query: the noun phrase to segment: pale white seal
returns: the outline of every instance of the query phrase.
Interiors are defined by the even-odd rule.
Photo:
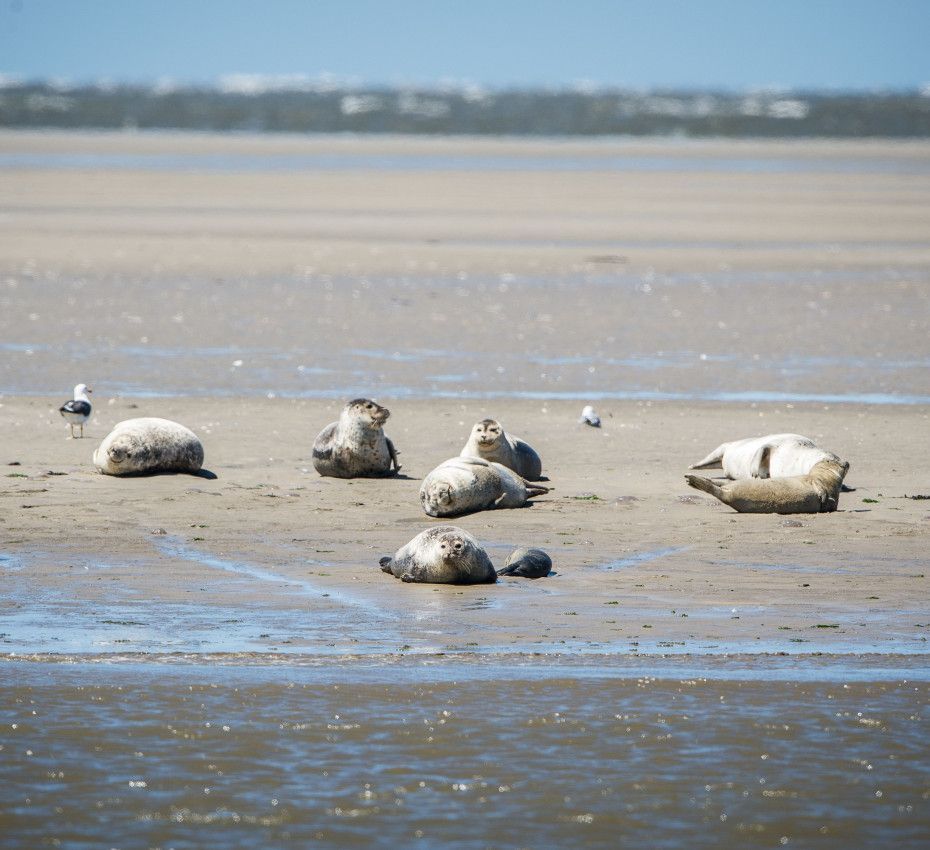
[[[420,582],[462,584],[491,583],[496,582],[497,576],[488,554],[473,537],[462,529],[454,526],[437,526],[421,532],[397,551],[393,557],[380,558],[381,569],[406,582]]]
[[[321,476],[343,478],[366,477],[384,477],[397,474],[400,468],[395,447],[383,431],[383,425],[390,415],[390,410],[369,399],[359,398],[348,402],[342,410],[339,420],[327,426],[317,437],[313,445],[312,460],[314,467]]]
[[[104,439],[93,454],[93,463],[101,473],[109,475],[128,475],[164,472],[179,472],[196,473],[201,469],[204,458],[204,451],[200,440],[191,430],[180,424],[166,419],[150,417],[126,420],[118,423]]]
[[[463,457],[479,457],[485,460],[501,464],[514,471],[523,478],[532,481],[539,480],[542,474],[541,460],[535,450],[524,441],[505,432],[500,423],[493,419],[485,419],[475,424],[465,446],[459,454]]]
[[[832,512],[836,510],[842,481],[849,467],[848,462],[824,460],[815,464],[807,475],[764,479],[750,478],[733,481],[719,485],[709,479],[693,475],[684,476],[689,485],[712,495],[739,512],[756,513],[775,513],[782,514]]]
[[[724,443],[702,460],[690,466],[691,470],[722,467],[725,476],[732,479],[761,478],[778,478],[805,475],[818,463],[825,460],[840,461],[837,455],[819,448],[810,438],[795,434],[774,434],[756,438],[750,438]]]
[[[83,438],[83,426],[90,416],[93,408],[87,395],[93,392],[86,384],[80,383],[74,387],[72,400],[66,402],[59,408],[59,412],[69,425],[71,438],[74,438],[74,426],[80,426],[80,437]]]
[[[462,456],[444,461],[426,476],[420,490],[421,503],[426,514],[435,517],[453,516],[487,509],[522,507],[529,498],[549,492],[549,488],[530,483],[502,465],[479,458]]]

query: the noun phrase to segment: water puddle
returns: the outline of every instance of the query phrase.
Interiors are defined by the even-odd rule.
[[[198,563],[211,568],[221,570],[265,582],[297,588],[306,595],[319,599],[327,599],[338,604],[363,610],[369,615],[381,620],[396,620],[397,616],[383,610],[380,606],[339,591],[325,588],[304,579],[291,577],[275,573],[263,567],[243,561],[226,559],[197,550],[178,540],[169,538],[155,540],[154,544],[159,551],[168,556]],[[335,566],[331,563],[304,558],[304,562],[324,567]]]
[[[666,557],[681,552],[686,551],[691,547],[668,547],[634,554],[630,556],[612,561],[605,564],[595,565],[597,569],[610,570],[637,566],[641,564]]]

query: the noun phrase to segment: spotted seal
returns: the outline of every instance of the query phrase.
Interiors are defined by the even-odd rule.
[[[506,433],[498,421],[491,419],[484,419],[475,424],[465,446],[460,453],[460,457],[478,457],[488,461],[499,463],[514,471],[526,480],[535,481],[540,480],[542,473],[542,465],[538,454],[524,441]]]
[[[394,556],[381,558],[380,565],[382,570],[405,582],[417,582],[463,584],[494,583],[497,579],[497,575],[488,555],[475,538],[459,527],[446,525],[430,528],[421,532],[396,552]]]
[[[200,440],[191,430],[174,421],[153,417],[146,417],[126,420],[119,422],[104,439],[93,454],[93,463],[101,473],[115,476],[173,472],[196,473],[200,471],[204,460],[204,451]]]
[[[849,467],[848,462],[824,460],[815,464],[807,475],[763,479],[753,478],[737,480],[719,485],[709,479],[700,476],[685,475],[688,485],[712,495],[739,512],[754,513],[775,513],[782,514],[832,512],[836,510],[841,486]]]
[[[722,467],[725,476],[736,480],[750,478],[778,478],[804,475],[810,472],[816,463],[826,460],[840,462],[837,455],[819,448],[810,438],[795,434],[773,434],[761,437],[744,439],[723,443],[700,462],[690,465],[689,469],[702,469]]]
[[[420,490],[420,497],[424,512],[432,517],[448,517],[488,509],[522,507],[529,498],[549,492],[549,488],[536,484],[531,484],[503,465],[475,457],[460,457],[444,461],[426,476]]]
[[[537,548],[518,548],[512,552],[503,568],[497,571],[497,576],[515,576],[535,579],[548,576],[552,569],[552,560],[546,552]]]
[[[347,402],[338,421],[330,424],[320,432],[313,445],[312,460],[315,469],[321,476],[343,478],[366,477],[385,477],[397,474],[401,468],[398,462],[396,450],[392,442],[383,432],[383,425],[390,415],[390,410],[369,399],[359,398]]]

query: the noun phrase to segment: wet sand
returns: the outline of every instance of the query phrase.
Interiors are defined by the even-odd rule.
[[[79,848],[117,839],[149,845],[239,847],[301,839],[348,846],[618,846],[726,845],[924,846],[930,833],[925,748],[930,510],[927,439],[930,403],[930,146],[913,143],[536,142],[6,133],[0,135],[0,627],[2,690],[0,828],[23,848],[48,840]],[[454,521],[479,538],[499,565],[515,546],[542,546],[554,557],[554,576],[466,588],[400,584],[376,564],[430,524],[416,498],[422,476],[462,447],[473,422],[492,415],[538,450],[554,490],[525,509],[479,513]],[[810,436],[852,463],[838,513],[789,517],[740,515],[684,484],[687,466],[727,439],[789,430]],[[199,433],[214,479],[186,476],[116,479],[94,473],[90,453],[118,420],[150,414],[179,420]],[[386,429],[401,451],[403,477],[384,481],[320,479],[310,465],[311,442],[347,399],[365,393],[393,410]],[[69,440],[56,408],[78,380],[93,385],[95,409],[84,439]],[[599,431],[576,423],[583,403],[594,401],[605,423]],[[446,738],[443,710],[468,719]],[[300,791],[286,778],[313,773]]]
[[[294,652],[479,651],[771,651],[926,652],[926,555],[930,524],[928,502],[908,497],[928,495],[925,470],[900,456],[922,457],[928,419],[921,408],[846,406],[836,408],[627,402],[600,406],[605,425],[599,430],[577,424],[577,404],[565,401],[492,403],[381,399],[395,410],[385,429],[401,452],[402,479],[345,481],[318,477],[310,462],[311,439],[338,414],[340,402],[300,399],[97,399],[99,407],[82,440],[68,440],[52,399],[4,399],[0,428],[21,438],[5,447],[4,465],[3,512],[5,611],[56,624],[49,630],[9,626],[0,640],[15,651],[175,651],[277,650]],[[554,490],[524,509],[483,512],[454,520],[484,543],[499,566],[515,546],[541,546],[551,553],[557,575],[537,582],[507,578],[496,586],[460,588],[403,585],[380,571],[376,563],[432,523],[419,506],[420,480],[432,467],[461,450],[473,421],[496,415],[538,449]],[[742,516],[684,483],[686,469],[729,435],[787,431],[808,434],[853,462],[837,514]],[[200,433],[215,481],[185,475],[122,479],[98,475],[89,463],[93,447],[115,422],[152,413],[186,423]],[[86,628],[57,630],[62,618]],[[210,625],[239,620],[211,636]]]

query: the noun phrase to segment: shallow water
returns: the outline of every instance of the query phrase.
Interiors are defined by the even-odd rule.
[[[630,400],[899,405],[930,405],[930,359],[927,348],[907,345],[902,323],[919,327],[930,321],[922,287],[928,276],[921,270],[821,271],[635,275],[619,269],[615,274],[587,273],[576,278],[475,277],[445,274],[405,278],[296,278],[277,281],[178,281],[155,293],[145,281],[8,280],[6,297],[19,317],[0,318],[0,394],[57,394],[73,384],[73,375],[92,375],[96,393],[148,398],[174,395],[343,399],[376,393],[382,398]],[[64,297],[105,305],[92,323],[73,323],[66,334],[43,318]],[[781,292],[792,292],[792,310],[771,327],[745,328],[745,315]],[[507,316],[537,303],[518,335]],[[863,296],[881,305],[881,319],[869,318],[862,311]],[[447,319],[469,322],[463,335],[450,337]],[[350,336],[340,330],[350,310],[359,329]],[[576,312],[576,321],[563,324],[555,319],[562,309]],[[611,312],[599,309],[605,296],[617,302]],[[384,338],[384,315],[392,315],[392,332]],[[700,322],[685,320],[685,311],[705,314]],[[211,322],[200,321],[205,303],[210,303]]]
[[[923,847],[930,838],[930,770],[926,758],[928,683],[909,681],[905,670],[893,681],[790,679],[776,669],[774,681],[704,678],[698,667],[648,673],[621,663],[619,669],[513,665],[487,669],[443,660],[370,669],[237,666],[0,664],[0,823],[7,847],[125,847],[230,848],[312,843],[344,847],[721,847]]]
[[[150,555],[112,563],[84,554],[26,550],[0,560],[0,652],[14,656],[71,657],[184,654],[219,656],[271,654],[298,662],[306,655],[375,657],[390,653],[418,655],[463,651],[487,657],[516,652],[557,658],[570,651],[582,657],[602,657],[624,653],[722,656],[735,653],[802,655],[817,652],[844,655],[866,652],[927,659],[927,615],[919,604],[893,607],[878,602],[867,609],[837,601],[809,608],[777,599],[758,605],[691,599],[683,606],[645,589],[612,601],[601,592],[580,593],[567,573],[538,581],[504,578],[494,586],[448,587],[409,585],[395,595],[391,579],[370,565],[375,581],[348,581],[357,564],[316,561],[284,544],[275,547],[273,566],[240,553],[218,553],[170,536],[154,536]],[[842,574],[880,577],[916,569],[923,565],[892,556],[887,559],[815,560],[807,563],[715,561],[735,578],[766,572],[794,572],[811,582]],[[676,573],[689,546],[642,550],[581,567],[578,575],[659,569]],[[500,564],[513,544],[489,543],[491,556]],[[147,582],[144,577],[163,574],[175,576],[165,587]],[[607,628],[604,617],[619,618],[622,627]]]
[[[286,154],[255,154],[205,153],[161,154],[22,152],[0,154],[0,168],[67,170],[98,169],[236,173],[365,170],[388,172],[406,171],[559,172],[641,172],[753,174],[907,174],[924,175],[930,172],[930,164],[925,160],[886,156],[853,157],[821,156],[794,157],[786,156],[720,157],[673,154],[667,156],[618,154],[593,148],[587,156],[568,151],[547,156],[523,152],[511,156],[464,152],[460,154],[429,153],[423,151],[373,154],[365,152]]]

